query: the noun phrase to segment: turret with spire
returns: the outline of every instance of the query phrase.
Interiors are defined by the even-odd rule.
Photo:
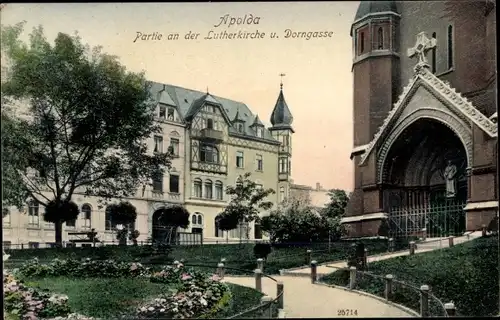
[[[280,91],[277,100],[270,118],[270,121],[272,125],[269,129],[273,137],[281,143],[279,148],[278,163],[278,174],[279,180],[278,184],[279,190],[279,201],[285,200],[288,194],[289,187],[291,176],[292,139],[294,131],[292,127],[293,117],[284,97],[283,88],[283,82],[281,79],[280,84]],[[283,78],[284,74],[280,74],[281,78]]]

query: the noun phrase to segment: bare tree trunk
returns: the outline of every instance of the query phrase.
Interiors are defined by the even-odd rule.
[[[57,221],[54,223],[55,231],[55,243],[56,247],[62,247],[62,226],[63,222],[61,221]]]

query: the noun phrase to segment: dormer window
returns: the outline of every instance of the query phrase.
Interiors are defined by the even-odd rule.
[[[243,133],[244,132],[243,128],[243,124],[242,123],[238,123],[237,126],[237,130],[239,133]]]
[[[174,115],[175,111],[174,108],[168,108],[167,120],[168,119],[170,121],[174,121]]]
[[[263,138],[264,136],[264,131],[262,127],[257,127],[256,129],[256,133],[257,137]]]
[[[159,112],[158,117],[161,119],[166,119],[166,110],[167,110],[166,106],[164,106],[160,105],[159,108]]]

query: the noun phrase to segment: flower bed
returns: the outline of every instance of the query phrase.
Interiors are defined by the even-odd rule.
[[[116,262],[112,260],[96,260],[86,259],[82,260],[70,259],[65,260],[55,259],[47,264],[41,264],[35,259],[17,269],[15,274],[22,278],[72,277],[76,279],[89,278],[112,278],[149,279],[149,282],[162,285],[163,290],[161,294],[142,302],[130,316],[142,319],[166,318],[177,319],[199,317],[203,317],[207,314],[214,314],[226,306],[231,299],[231,293],[228,286],[222,282],[217,276],[185,268],[181,263],[175,262],[173,266],[166,266],[157,273],[139,263],[132,263]],[[4,288],[6,295],[5,311],[15,319],[47,319],[59,316],[74,319],[91,319],[72,313],[67,303],[68,297],[54,295],[32,288],[15,279],[13,275],[6,273],[4,277]]]

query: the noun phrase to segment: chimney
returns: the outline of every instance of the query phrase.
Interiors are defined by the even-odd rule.
[[[317,191],[321,190],[321,185],[318,181],[316,184],[316,189]]]

